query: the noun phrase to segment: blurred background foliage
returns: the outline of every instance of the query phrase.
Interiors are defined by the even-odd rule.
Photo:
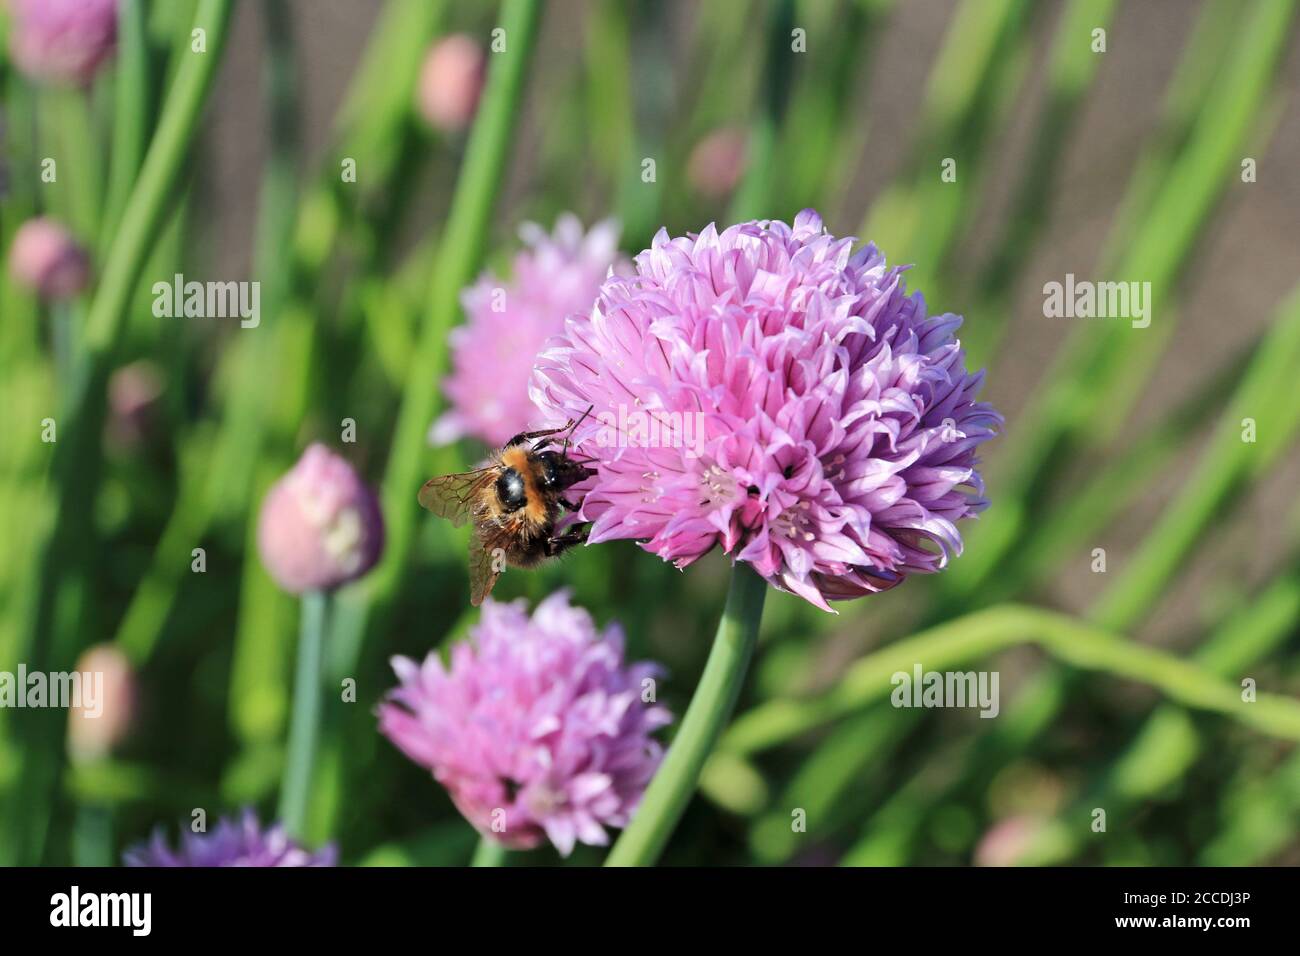
[[[984,457],[992,508],[967,531],[967,553],[946,572],[825,615],[789,595],[770,595],[759,655],[733,723],[664,859],[668,864],[1246,863],[1300,862],[1300,647],[1300,454],[1300,301],[1291,290],[1300,256],[1300,68],[1291,0],[719,0],[387,1],[125,3],[116,62],[87,93],[38,89],[0,60],[4,121],[0,242],[35,213],[57,214],[91,250],[96,289],[56,314],[0,277],[0,669],[68,670],[87,646],[114,640],[138,669],[142,703],[131,736],[110,759],[69,763],[62,712],[0,710],[0,863],[108,862],[152,829],[250,804],[271,812],[282,771],[298,608],[264,573],[252,544],[261,495],[312,439],[340,448],[382,491],[390,544],[377,571],[343,592],[328,647],[331,682],[356,678],[357,703],[330,705],[308,827],[311,842],[338,840],[346,863],[463,864],[476,839],[441,789],[375,732],[374,703],[394,682],[386,660],[455,641],[470,627],[463,534],[418,512],[414,493],[426,476],[468,465],[482,449],[427,447],[460,291],[483,267],[506,269],[521,221],[618,216],[629,253],[654,235],[817,207],[833,233],[874,240],[935,309],[966,315],[962,338],[1008,426]],[[662,696],[680,714],[694,688],[725,593],[726,563],[715,555],[682,574],[622,541],[501,582],[499,596],[537,599],[563,585],[601,621],[622,620],[633,653],[668,665]],[[487,41],[502,25],[509,51],[491,56],[487,90],[469,135],[434,134],[412,109],[421,57],[440,35],[461,30]],[[154,318],[149,288],[172,274],[261,281],[262,324]],[[920,660],[927,669],[998,669],[1002,714],[891,708],[889,675]],[[1153,323],[1042,317],[1042,285],[1066,275],[1151,282]],[[130,445],[105,439],[105,386],[111,371],[143,358],[156,364],[164,382],[146,437]],[[686,175],[694,147],[718,130],[744,136],[734,187],[703,191]],[[208,53],[188,55],[193,25],[207,29]],[[57,188],[35,173],[50,155],[60,162]],[[342,419],[355,419],[357,443],[339,446]],[[1245,677],[1261,689],[1254,706],[1238,700]],[[58,443],[39,441],[44,418],[58,421]],[[207,572],[190,572],[194,547],[206,549]],[[1107,809],[1107,832],[1091,831],[1094,807]],[[581,847],[569,862],[598,863],[601,853]],[[1257,442],[1242,442],[1242,419],[1257,422]],[[547,849],[518,862],[556,862]]]

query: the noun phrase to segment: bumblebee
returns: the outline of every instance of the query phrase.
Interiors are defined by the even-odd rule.
[[[569,457],[569,439],[582,418],[554,429],[526,432],[514,436],[481,467],[473,471],[431,478],[421,489],[417,498],[423,507],[459,526],[470,520],[469,571],[472,605],[478,606],[490,592],[507,565],[526,569],[587,541],[588,525],[574,526],[557,532],[557,526],[566,512],[573,513],[581,506],[566,499],[567,490],[597,473],[584,463],[591,460]],[[550,448],[561,434],[565,436],[558,450]]]

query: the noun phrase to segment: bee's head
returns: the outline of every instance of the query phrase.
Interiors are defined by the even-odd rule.
[[[539,454],[541,482],[544,488],[549,491],[560,492],[584,480],[592,474],[590,469],[558,452],[547,451]]]

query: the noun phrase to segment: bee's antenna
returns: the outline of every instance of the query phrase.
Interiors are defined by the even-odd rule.
[[[579,418],[569,428],[564,441],[563,448],[561,453],[562,457],[568,457],[567,453],[571,438],[577,428],[594,409],[594,404],[588,407]]]
[[[570,430],[571,435],[576,429],[591,413],[594,409],[594,404],[589,406],[583,413],[582,416],[578,419]]]

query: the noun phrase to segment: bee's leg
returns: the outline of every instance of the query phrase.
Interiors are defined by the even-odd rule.
[[[560,497],[559,502],[568,512],[577,512],[581,506],[580,504],[575,504],[562,497]]]
[[[518,433],[507,443],[506,447],[545,437],[566,433],[564,445],[564,453],[567,454],[568,444],[573,431],[594,409],[594,405],[590,405],[578,420],[570,419],[562,426],[552,429]],[[539,450],[552,442],[542,441],[533,446],[534,450]]]
[[[573,427],[574,422],[570,420],[562,426],[557,428],[518,433],[509,440],[504,447],[508,447],[525,443],[537,439],[561,433]],[[542,447],[547,443],[543,442],[536,447]]]
[[[543,546],[544,552],[547,557],[555,557],[575,546],[583,544],[587,541],[589,533],[589,526],[568,531],[561,535],[546,539]]]

